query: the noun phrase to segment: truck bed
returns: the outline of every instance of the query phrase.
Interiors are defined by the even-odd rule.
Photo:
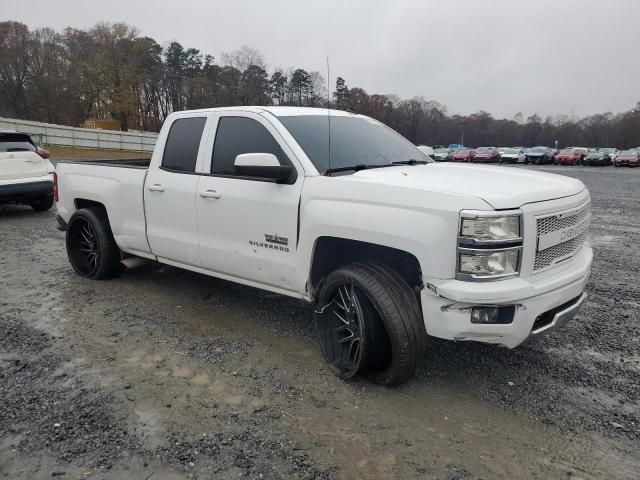
[[[58,181],[59,201],[57,205],[58,212],[64,221],[68,222],[70,217],[77,208],[95,203],[102,204],[108,212],[110,225],[117,243],[123,251],[147,257],[151,253],[146,236],[146,230],[144,206],[144,184],[151,159],[119,159],[60,161],[56,166]]]

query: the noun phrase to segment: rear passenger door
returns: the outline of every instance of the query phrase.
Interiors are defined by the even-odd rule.
[[[179,116],[171,125],[166,141],[160,164],[150,169],[145,180],[144,194],[147,229],[147,236],[152,253],[160,260],[196,266],[200,265],[195,197],[198,180],[197,170],[202,161],[201,144],[205,142],[205,128],[207,116]]]

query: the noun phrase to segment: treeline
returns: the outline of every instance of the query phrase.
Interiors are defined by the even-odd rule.
[[[24,24],[9,21],[0,23],[0,115],[77,126],[88,118],[115,118],[123,129],[158,131],[167,115],[176,110],[237,105],[287,105],[326,107],[329,100],[331,107],[369,115],[387,124],[417,144],[436,144],[463,143],[470,146],[514,146],[553,145],[557,139],[560,145],[640,147],[640,101],[631,111],[615,114],[608,112],[577,119],[570,116],[542,117],[536,114],[526,117],[519,113],[512,119],[495,119],[490,113],[483,111],[468,115],[449,114],[446,107],[438,102],[420,97],[402,99],[395,95],[368,94],[363,88],[351,87],[339,76],[329,96],[325,77],[320,73],[298,68],[269,68],[259,50],[248,47],[222,54],[219,60],[194,48],[187,48],[176,42],[163,46],[150,37],[140,36],[134,27],[124,24],[98,24],[87,31],[68,27],[61,33],[48,28],[31,30]]]

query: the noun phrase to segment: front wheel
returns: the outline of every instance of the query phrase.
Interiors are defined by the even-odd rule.
[[[71,217],[68,223],[66,233],[66,246],[69,260],[75,272],[81,276],[92,279],[106,279],[116,277],[122,270],[120,251],[113,237],[106,213],[101,209],[88,208],[76,211]]]
[[[323,356],[341,378],[350,378],[359,373],[378,383],[389,386],[402,384],[411,378],[426,347],[426,333],[421,311],[415,294],[403,279],[393,270],[383,264],[371,261],[363,261],[339,268],[330,274],[323,283],[318,296],[318,308],[316,314],[316,328]]]

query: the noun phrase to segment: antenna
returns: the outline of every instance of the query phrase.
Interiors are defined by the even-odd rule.
[[[331,126],[330,103],[330,73],[329,57],[326,58],[327,63],[327,108],[328,130],[328,169],[332,168],[331,167]]]

